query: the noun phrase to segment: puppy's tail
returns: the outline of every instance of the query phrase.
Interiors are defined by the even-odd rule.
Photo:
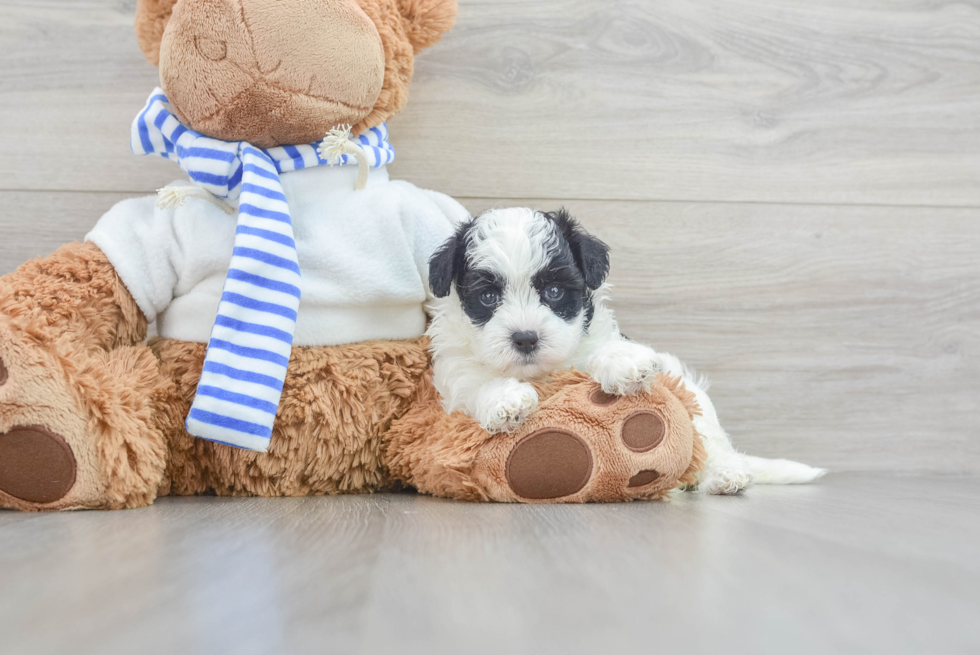
[[[745,459],[749,466],[756,484],[772,484],[776,485],[793,484],[802,484],[810,482],[821,477],[827,473],[826,469],[812,467],[798,462],[784,459],[770,459],[745,455]]]

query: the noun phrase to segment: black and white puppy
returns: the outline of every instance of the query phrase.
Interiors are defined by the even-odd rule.
[[[429,283],[434,297],[429,306],[431,322],[427,332],[432,346],[434,382],[446,411],[460,410],[479,421],[489,433],[515,430],[538,406],[537,394],[528,382],[569,367],[587,372],[608,394],[633,395],[648,390],[659,371],[682,376],[687,387],[695,393],[704,415],[695,418],[695,426],[704,439],[708,457],[698,488],[707,493],[736,493],[754,478],[761,482],[804,482],[819,476],[822,471],[792,462],[754,458],[737,453],[722,427],[702,381],[696,379],[677,358],[623,338],[608,302],[608,287],[604,282],[610,267],[608,246],[587,232],[563,210],[545,213],[525,208],[494,209],[458,226],[456,233],[430,258]]]

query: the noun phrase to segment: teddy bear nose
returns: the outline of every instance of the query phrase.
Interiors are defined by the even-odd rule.
[[[539,340],[537,332],[531,331],[521,331],[512,333],[511,340],[514,347],[518,352],[527,355],[533,353],[537,348]]]

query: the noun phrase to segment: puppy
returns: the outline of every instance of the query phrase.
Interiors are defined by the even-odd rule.
[[[702,380],[696,379],[677,358],[629,340],[620,333],[614,314],[607,304],[609,286],[603,283],[610,266],[608,246],[584,230],[565,210],[544,213],[524,208],[494,209],[459,225],[457,231],[429,260],[429,282],[434,299],[428,304],[431,320],[427,333],[431,341],[434,382],[447,412],[460,410],[479,421],[488,433],[505,432],[517,428],[538,407],[538,396],[529,381],[548,376],[552,371],[573,368],[587,372],[608,394],[632,395],[647,391],[660,371],[682,377],[688,389],[694,392],[703,413],[694,422],[707,450],[707,462],[697,487],[706,493],[729,494],[738,492],[752,480],[754,462],[766,482],[803,482],[818,476],[820,471],[794,462],[745,457],[736,451],[721,426]]]

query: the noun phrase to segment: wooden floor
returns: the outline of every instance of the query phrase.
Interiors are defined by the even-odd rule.
[[[283,499],[166,498],[143,510],[52,515],[0,513],[0,652],[37,655],[60,653],[229,653],[262,655],[296,653],[719,653],[980,653],[980,558],[980,482],[977,478],[833,474],[811,487],[754,487],[740,497],[681,496],[671,502],[596,506],[525,506],[465,504],[412,495]]]

